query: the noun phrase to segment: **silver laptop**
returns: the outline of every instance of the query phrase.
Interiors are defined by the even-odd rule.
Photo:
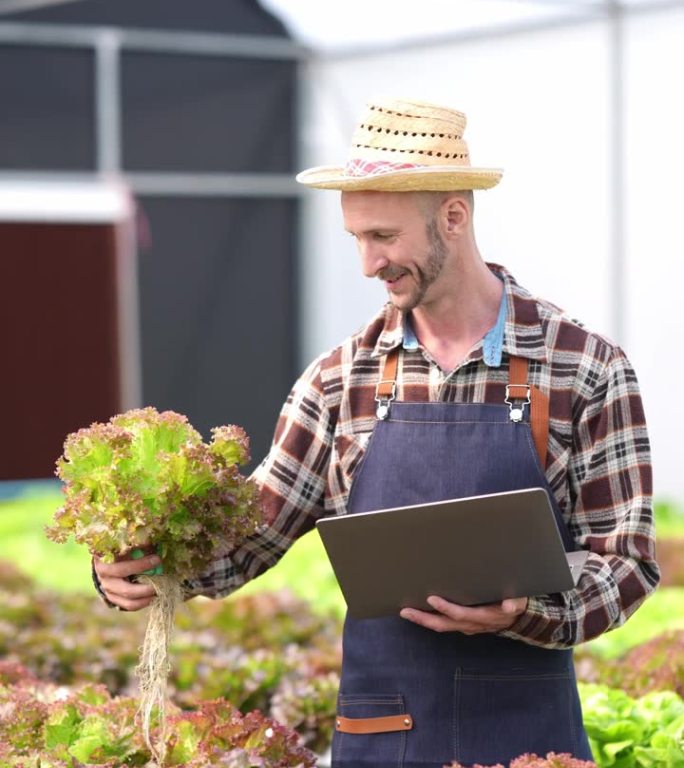
[[[577,584],[588,555],[586,551],[565,553],[547,492],[542,487],[320,519],[317,527],[346,601],[350,615],[356,618],[369,618],[397,614],[403,606],[431,610],[425,599],[431,595],[438,595],[458,604],[469,606],[497,602],[507,598],[547,594],[569,590]]]

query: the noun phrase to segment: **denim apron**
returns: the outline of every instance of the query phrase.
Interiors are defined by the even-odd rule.
[[[508,763],[523,753],[568,752],[581,759],[593,759],[582,723],[571,650],[549,650],[493,634],[438,633],[397,617],[358,620],[347,616],[343,639],[343,665],[332,754],[333,768],[440,768],[456,759],[464,765]],[[575,549],[550,489],[533,443],[528,414],[516,404],[427,403],[389,402],[390,397],[378,410],[379,417],[351,487],[348,508],[350,514],[373,510],[532,487],[547,488],[566,549]]]

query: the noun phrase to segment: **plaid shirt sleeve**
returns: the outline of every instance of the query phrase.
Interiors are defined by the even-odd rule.
[[[527,609],[504,635],[548,648],[567,648],[597,636],[605,631],[622,625],[655,588],[660,577],[655,558],[655,539],[651,501],[652,485],[648,439],[643,409],[635,375],[627,359],[619,348],[607,347],[608,357],[599,369],[594,366],[578,378],[576,402],[581,409],[574,420],[573,449],[568,465],[568,480],[572,509],[569,520],[571,532],[580,547],[591,552],[577,589],[562,593],[530,598]]]
[[[221,553],[206,572],[184,583],[187,597],[200,594],[215,598],[230,594],[250,580],[277,563],[297,538],[313,528],[317,519],[323,515],[325,490],[333,431],[332,419],[324,397],[319,359],[311,364],[294,385],[280,413],[272,445],[268,455],[252,475],[260,489],[260,500],[265,522],[260,531],[247,539],[243,545],[233,551]]]

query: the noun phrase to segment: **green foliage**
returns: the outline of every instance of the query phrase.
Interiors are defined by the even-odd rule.
[[[602,658],[611,659],[624,655],[629,649],[669,630],[684,629],[684,587],[659,588],[622,627],[604,634],[580,647],[582,654],[589,653]]]
[[[0,674],[15,678],[12,684],[0,683],[0,759],[3,766],[78,768],[81,764],[111,768],[148,765],[152,757],[143,741],[136,720],[137,703],[129,697],[112,698],[104,688],[88,686],[67,690],[48,684],[39,683],[29,675],[22,677],[15,667],[3,674],[0,661]],[[312,754],[300,746],[295,733],[256,711],[242,716],[229,702],[218,700],[204,703],[191,712],[176,711],[169,719],[166,766],[186,766],[190,768],[209,768],[228,765],[261,766],[265,768],[312,767],[315,761]]]
[[[276,720],[289,726],[298,732],[307,746],[315,752],[323,754],[332,741],[334,718],[330,716],[335,713],[337,696],[339,685],[339,673],[320,671],[307,675],[303,669],[299,674],[286,676],[274,694],[271,701],[271,714]]]
[[[296,728],[304,744],[322,753],[331,738],[340,661],[339,620],[315,612],[291,596],[260,593],[246,596],[245,591],[222,602],[195,600],[180,609],[173,651],[177,661],[171,677],[171,698],[187,712],[177,711],[168,746],[175,765],[249,767],[274,764],[263,755],[247,754],[244,746],[204,743],[199,753],[201,724],[213,715],[197,715],[201,699],[225,697],[246,710],[257,705],[281,723]],[[585,716],[590,727],[598,766],[647,768],[680,766],[684,748],[677,698],[637,698],[651,687],[677,688],[681,681],[682,640],[677,631],[635,648],[670,628],[684,627],[684,589],[661,589],[621,628],[585,645],[579,656],[580,676],[585,659],[590,659],[590,674],[584,678],[624,687],[633,697],[626,706],[622,691],[594,695],[609,688],[583,687],[582,694]],[[53,690],[64,692],[57,684],[73,684],[85,679],[104,684],[123,701],[134,689],[131,674],[145,615],[109,612],[97,599],[80,595],[65,597],[39,589],[21,573],[0,563],[0,653],[15,662],[14,667],[0,666],[0,687],[13,688],[14,722],[22,715],[23,750],[28,750],[46,710],[36,706],[27,691],[17,692],[16,680],[29,674],[15,663],[23,661],[34,675],[54,681]],[[314,599],[312,609],[342,603],[316,533],[303,538],[276,568],[249,586],[250,590],[285,584]],[[16,768],[73,768],[76,756],[28,753],[18,757],[16,744],[10,753],[0,732],[0,765]],[[10,519],[32,526],[42,513],[33,500],[19,500],[6,520],[2,517],[7,505],[0,502],[0,532],[7,531],[2,550],[14,539]],[[79,753],[114,762],[90,764],[137,765],[95,751],[105,732],[95,717],[86,728],[79,725]],[[578,768],[591,765],[560,754],[543,757],[523,756],[512,762],[510,768]],[[52,563],[41,571],[52,582],[58,575]],[[37,702],[52,712],[49,695],[41,693]],[[0,712],[7,713],[9,694],[0,699]],[[333,595],[329,603],[317,595]],[[634,720],[630,730],[623,725]],[[608,730],[611,721],[618,727]]]
[[[605,659],[587,654],[577,655],[576,662],[578,677],[584,681],[601,683],[614,688],[618,688],[633,696],[641,696],[651,691],[666,690],[673,691],[684,697],[684,630],[668,631],[634,648],[618,659]]]
[[[672,691],[659,691],[650,693],[638,699],[634,699],[622,691],[605,686],[584,684],[580,686],[585,725],[597,764],[603,768],[684,768],[684,700]]]
[[[73,540],[60,545],[50,541],[43,534],[44,525],[50,523],[63,497],[52,489],[34,488],[34,484],[27,484],[27,490],[20,496],[0,503],[0,535],[3,556],[16,563],[39,584],[52,590],[92,593],[90,578],[90,554]],[[346,610],[344,600],[317,532],[313,531],[298,540],[276,566],[241,589],[240,596],[285,589],[309,601],[314,612],[324,615],[334,612],[341,618]],[[48,561],[51,567],[44,567]]]
[[[174,661],[169,678],[171,700],[184,709],[194,709],[202,699],[225,698],[244,712],[257,707],[299,732],[304,744],[316,749],[330,742],[341,659],[340,622],[334,615],[324,616],[313,612],[306,603],[286,593],[258,593],[225,601],[193,600],[180,607],[172,647]],[[145,612],[121,613],[110,610],[94,595],[65,595],[41,589],[11,565],[0,562],[0,656],[8,659],[0,669],[0,684],[10,684],[30,673],[55,685],[105,684],[112,694],[131,695],[137,690],[133,672],[137,659],[136,650],[146,618]],[[307,702],[292,701],[297,692],[307,692]]]
[[[661,587],[671,587],[675,586],[684,587],[684,535],[680,533],[679,537],[659,538],[657,545],[657,561],[661,571]]]
[[[54,485],[48,488],[27,484],[24,492],[14,498],[0,500],[0,539],[2,543],[2,556],[19,564],[24,571],[40,583],[53,589],[76,590],[84,591],[89,588],[90,554],[73,540],[60,544],[48,540],[44,534],[44,526],[51,522],[63,498]]]
[[[655,504],[655,512],[657,536],[657,560],[661,570],[661,586],[671,587],[675,586],[684,587],[684,511],[681,506],[662,501]]]
[[[173,649],[177,662],[171,674],[171,694],[178,709],[172,713],[168,744],[169,765],[246,767],[278,765],[276,751],[255,753],[254,748],[268,741],[266,721],[259,714],[231,720],[225,702],[210,706],[199,703],[207,699],[228,699],[245,710],[258,706],[280,724],[296,730],[303,744],[322,753],[331,740],[341,657],[339,619],[314,614],[304,602],[285,594],[262,593],[223,601],[195,600],[181,607]],[[0,653],[9,659],[0,663],[1,744],[12,743],[12,753],[0,745],[0,765],[16,768],[74,768],[86,756],[91,765],[143,765],[149,757],[137,731],[127,729],[132,720],[134,684],[130,676],[144,615],[112,612],[94,597],[65,596],[40,589],[14,568],[0,565]],[[683,753],[684,704],[676,694],[659,692],[638,698],[604,686],[583,685],[581,691],[585,719],[600,768],[678,768]],[[673,685],[672,668],[678,670],[682,654],[676,636],[669,636],[636,649],[625,659],[623,683],[627,684],[630,669],[638,686],[648,678],[662,685]],[[549,755],[543,758],[527,755],[514,760],[509,768],[582,768],[591,765],[567,756]],[[88,679],[93,684],[65,697],[64,685],[77,685]],[[41,746],[40,763],[34,749],[37,738]],[[110,692],[96,685],[106,681]],[[38,677],[52,682],[39,684]],[[110,693],[122,694],[111,700]]]
[[[47,714],[46,706],[43,702],[39,701],[27,690],[19,688],[15,690],[0,684],[0,743],[13,743],[18,752],[25,751],[31,747],[39,737]]]
[[[684,510],[681,505],[676,504],[670,501],[661,500],[654,503],[654,510],[656,525],[658,539],[671,537],[684,538]]]
[[[54,524],[47,529],[48,538],[62,543],[71,536],[108,562],[132,549],[156,545],[167,575],[181,578],[199,573],[208,565],[218,548],[238,542],[255,531],[259,522],[255,486],[240,475],[236,465],[249,459],[247,436],[239,426],[214,428],[212,442],[208,446],[183,416],[170,411],[159,413],[152,407],[119,414],[105,424],[94,424],[67,437],[57,473],[64,482],[65,504],[56,512]]]

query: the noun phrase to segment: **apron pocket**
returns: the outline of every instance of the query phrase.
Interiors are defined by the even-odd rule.
[[[486,764],[507,763],[512,759],[528,752],[543,756],[552,751],[559,753],[566,752],[578,756],[578,731],[581,727],[581,712],[574,679],[570,672],[528,674],[525,670],[480,674],[461,669],[455,676],[454,701],[454,756],[466,765],[476,763]]]
[[[387,732],[365,733],[352,733],[336,730],[333,735],[332,756],[335,767],[367,765],[397,768],[402,765],[406,746],[406,730],[392,730]],[[401,694],[340,694],[338,698],[338,715],[353,722],[342,727],[350,727],[355,720],[365,720],[371,718],[389,718],[387,727],[395,728],[396,716],[406,715],[404,699]]]

